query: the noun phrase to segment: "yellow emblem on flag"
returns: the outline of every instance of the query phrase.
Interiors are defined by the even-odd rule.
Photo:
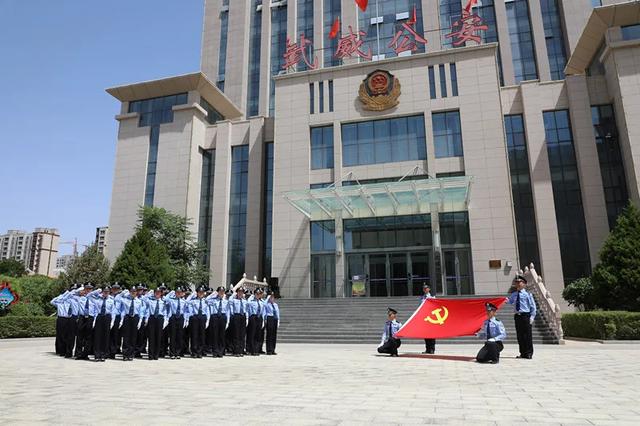
[[[424,320],[433,324],[443,325],[448,317],[449,313],[447,308],[443,306],[442,308],[438,308],[432,311],[431,314],[436,317],[432,319],[431,315],[424,318]]]

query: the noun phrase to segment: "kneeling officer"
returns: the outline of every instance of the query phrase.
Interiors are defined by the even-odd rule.
[[[501,321],[496,318],[497,307],[490,303],[486,303],[487,318],[483,324],[482,328],[477,332],[477,336],[486,340],[484,345],[478,353],[475,360],[480,363],[492,363],[496,364],[499,362],[500,354],[504,347],[502,342],[506,337],[506,333],[505,328]]]

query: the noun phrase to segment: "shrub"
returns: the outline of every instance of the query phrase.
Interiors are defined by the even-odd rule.
[[[580,310],[586,310],[588,311],[594,309],[595,305],[595,299],[594,288],[590,278],[581,278],[575,281],[574,281],[563,289],[562,296],[569,304],[574,306]]]
[[[29,303],[21,301],[10,306],[8,311],[8,315],[13,316],[24,317],[28,317],[45,316],[44,311],[40,305],[33,303]]]
[[[565,337],[574,337],[610,340],[614,339],[621,340],[640,340],[640,313],[636,312],[616,311],[595,311],[591,312],[586,312],[566,313],[562,315],[562,325]]]
[[[4,317],[0,317],[0,338],[14,338],[37,337],[48,337],[55,336],[55,329],[56,317],[51,317],[41,316],[35,317],[13,316],[6,316]]]

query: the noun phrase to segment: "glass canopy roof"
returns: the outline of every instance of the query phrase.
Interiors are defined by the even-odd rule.
[[[467,176],[460,177],[432,178],[417,180],[401,180],[396,182],[361,184],[337,187],[332,185],[326,188],[292,191],[284,194],[284,198],[294,207],[311,220],[326,220],[338,217],[347,218],[360,218],[431,213],[432,207],[437,207],[438,212],[466,211],[468,207],[470,191],[471,177]]]

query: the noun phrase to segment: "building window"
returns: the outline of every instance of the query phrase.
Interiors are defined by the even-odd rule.
[[[247,99],[247,117],[255,116],[259,114],[260,87],[260,73],[261,51],[262,15],[262,9],[258,10],[258,6],[262,6],[262,0],[255,0],[251,2],[251,20],[252,24],[250,29],[249,50],[248,82]]]
[[[207,115],[206,119],[209,124],[215,124],[219,121],[224,120],[224,117],[210,104],[203,98],[201,96],[200,101],[200,105],[207,111]]]
[[[180,94],[133,101],[129,103],[128,113],[138,112],[140,116],[138,126],[140,127],[156,125],[173,122],[173,106],[186,104],[188,100],[187,92]]]
[[[304,34],[306,40],[312,41],[310,42],[312,43],[306,46],[306,56],[312,63],[314,56],[313,46],[314,26],[314,17],[313,0],[297,0],[297,34],[299,39],[300,34]],[[308,69],[307,65],[304,61],[300,61],[297,66],[297,71],[304,71]]]
[[[319,87],[319,111],[320,113],[324,113],[324,82],[320,81],[318,85]]]
[[[488,28],[487,30],[480,31],[479,34],[483,43],[488,43],[499,42],[494,4],[494,0],[483,0],[474,6],[473,12],[483,19],[484,23]],[[503,85],[502,63],[501,58],[500,49],[498,49],[497,54],[498,67],[499,69],[500,84]]]
[[[153,125],[150,129],[150,138],[148,158],[146,181],[144,202],[144,206],[153,206],[155,187],[156,173],[159,141],[160,125]]]
[[[541,4],[542,16],[544,28],[546,44],[552,80],[559,80],[564,78],[564,70],[566,63],[566,57],[563,32],[557,0],[540,0]]]
[[[592,7],[598,7],[602,6],[602,0],[591,0],[591,3]]]
[[[201,185],[200,204],[198,230],[198,239],[199,243],[204,245],[206,249],[203,255],[203,263],[208,269],[211,250],[211,236],[213,213],[213,200],[215,161],[215,149],[202,150],[202,162]]]
[[[324,67],[330,67],[340,65],[341,60],[335,57],[335,53],[338,45],[339,37],[336,37],[332,39],[329,38],[329,34],[335,21],[341,14],[341,0],[324,0],[324,7],[323,11],[324,15],[323,19],[324,31],[324,47],[323,51],[324,63]]]
[[[436,178],[442,178],[459,177],[463,177],[465,176],[465,172],[464,171],[461,171],[457,172],[446,172],[436,173]]]
[[[450,75],[452,90],[452,96],[458,96],[458,95],[457,72],[455,63],[450,63]]]
[[[329,112],[333,112],[334,110],[334,84],[333,80],[329,80],[328,82],[329,100]]]
[[[264,225],[263,234],[264,247],[263,256],[263,277],[271,277],[272,273],[272,228],[273,206],[273,185],[274,163],[274,143],[267,143],[265,146],[265,164],[264,168],[265,172],[264,195],[264,216],[263,221]]]
[[[359,18],[359,28],[366,32],[366,36],[363,37],[364,43],[361,49],[364,52],[371,51],[375,58],[382,59],[386,57],[392,57],[397,56],[394,50],[394,46],[389,47],[389,45],[398,31],[406,32],[401,25],[413,17],[413,9],[415,6],[416,14],[416,22],[413,27],[418,35],[424,36],[424,32],[422,14],[422,1],[394,0],[377,0],[377,6],[371,2],[364,13],[358,8]],[[425,45],[421,43],[417,43],[417,49],[414,53],[423,53],[425,50]]]
[[[220,14],[220,40],[219,53],[218,70],[217,87],[222,91],[224,91],[225,82],[227,42],[228,33],[229,13],[229,0],[222,0],[223,11]],[[224,10],[225,6],[227,10]]]
[[[384,178],[379,178],[360,180],[356,180],[342,181],[342,186],[349,186],[370,184],[385,183],[392,183],[400,181],[401,177],[388,177]],[[430,178],[428,175],[411,175],[403,177],[402,181],[422,180]]]
[[[335,227],[335,223],[332,219],[327,221],[315,221],[311,222],[311,253],[335,252],[336,246]]]
[[[610,230],[614,227],[618,216],[627,204],[629,199],[622,156],[620,148],[614,112],[612,105],[591,106],[592,120],[598,154],[607,210],[608,219]]]
[[[429,66],[428,69],[429,82],[430,98],[432,99],[436,99],[437,97],[436,92],[436,88],[435,75],[434,66]]]
[[[462,2],[459,0],[439,0],[439,10],[441,33],[441,43],[443,49],[449,49],[455,47],[461,47],[465,46],[465,43],[457,46],[453,46],[453,37],[446,37],[451,31],[453,23],[461,19],[462,15]]]
[[[537,229],[530,176],[528,153],[523,120],[523,115],[506,115],[504,119],[507,139],[507,147],[516,225],[520,266],[532,264],[540,266],[539,248],[537,234]]]
[[[333,129],[333,125],[328,126],[311,128],[311,169],[319,169],[334,168],[334,152]]]
[[[426,142],[423,115],[345,124],[342,125],[343,165],[350,166],[426,159]]]
[[[271,44],[270,69],[272,77],[278,75],[282,70],[284,63],[284,54],[286,49],[287,27],[287,10],[286,3],[271,8]],[[269,116],[273,117],[275,110],[275,81],[271,77],[270,85]]]
[[[565,285],[579,278],[589,276],[591,272],[591,266],[581,193],[568,109],[543,112],[547,148],[549,160],[554,199],[555,211],[560,243],[561,255]]]
[[[249,145],[232,146],[231,182],[230,191],[229,228],[228,257],[228,267],[227,282],[235,284],[241,279],[245,271],[246,235],[247,200],[248,182]]]
[[[455,157],[459,157],[463,156],[463,149],[461,128],[459,111],[446,111],[448,112],[434,113],[432,115],[433,130],[434,136],[435,154],[436,158]]]
[[[514,0],[505,3],[507,15],[508,27],[512,52],[515,82],[520,83],[521,81],[537,79],[538,77],[533,36],[531,28],[528,3],[527,0]]]
[[[314,114],[315,108],[315,98],[314,83],[309,83],[309,87],[310,107],[310,114]]]
[[[468,212],[457,212],[439,213],[441,244],[450,246],[457,245],[470,245],[470,240],[469,223]]]
[[[447,93],[446,76],[444,63],[439,65],[439,69],[440,91],[441,97],[445,98],[447,97]]]
[[[623,40],[633,40],[640,39],[640,24],[637,24],[633,25],[625,26],[621,27],[622,37]]]
[[[429,214],[424,215],[414,215],[351,219],[344,219],[344,239],[345,251],[369,249],[412,247],[428,247],[432,245],[431,219]]]
[[[319,189],[326,188],[334,184],[332,183],[334,182],[328,182],[324,183],[318,183],[310,184],[309,188],[312,189]]]

